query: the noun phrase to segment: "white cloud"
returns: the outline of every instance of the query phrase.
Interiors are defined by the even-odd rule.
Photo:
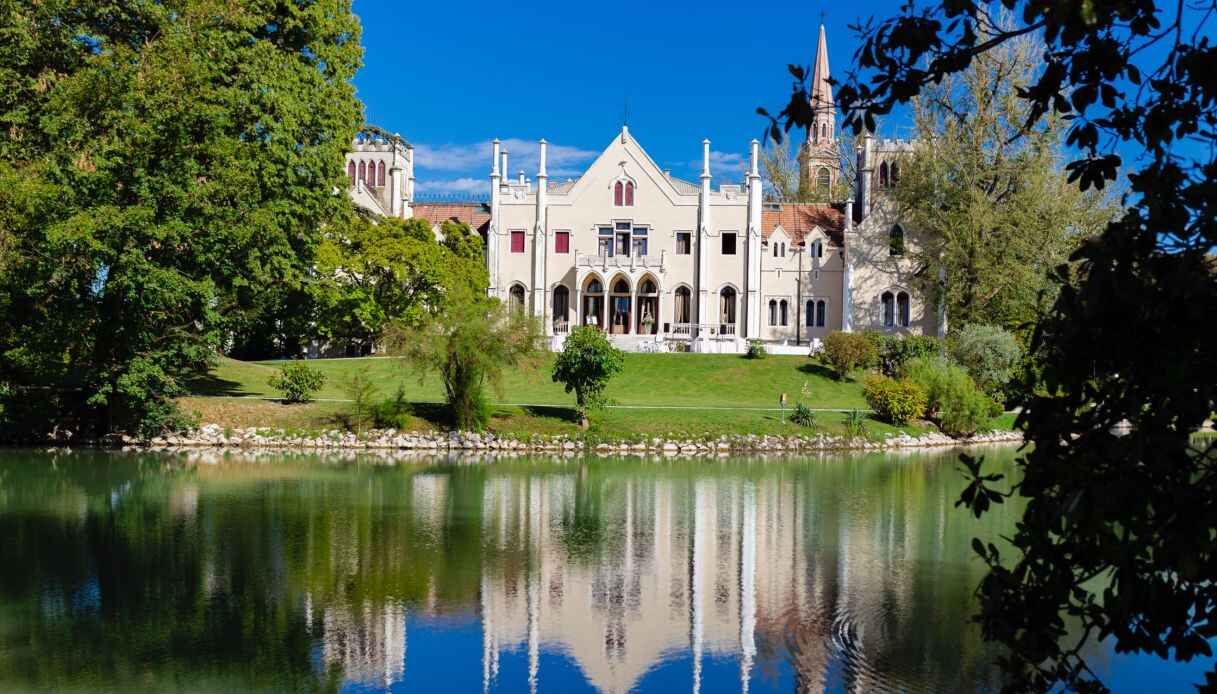
[[[466,144],[415,145],[415,164],[419,169],[433,171],[451,171],[488,176],[491,166],[492,143],[488,141]],[[582,173],[585,164],[595,157],[599,152],[576,147],[549,143],[547,167],[549,175],[556,177],[576,176]],[[514,177],[522,168],[529,179],[534,178],[537,170],[539,157],[539,146],[537,142],[515,138],[510,138],[502,141],[502,147],[509,152],[509,175]],[[419,176],[418,180],[420,187],[424,178]]]
[[[469,177],[464,177],[453,179],[430,179],[422,178],[416,179],[416,191],[420,193],[445,193],[449,194],[464,193],[473,193],[489,195],[490,190],[489,180]]]
[[[746,167],[746,159],[744,154],[711,150],[710,155],[710,172],[714,177],[727,176],[734,176],[743,172]],[[699,159],[688,164],[695,172],[700,173],[703,161]]]

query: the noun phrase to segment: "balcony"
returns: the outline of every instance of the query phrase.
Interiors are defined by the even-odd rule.
[[[666,251],[662,251],[658,256],[650,255],[639,256],[635,255],[617,255],[613,256],[601,255],[576,255],[576,267],[595,268],[605,271],[612,269],[629,270],[638,270],[649,269],[661,272],[665,271]]]

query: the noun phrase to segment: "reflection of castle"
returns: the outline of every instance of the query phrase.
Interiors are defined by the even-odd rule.
[[[572,555],[568,535],[580,479],[565,477],[496,478],[487,484],[483,501],[486,538],[500,547],[529,548],[526,575],[518,578],[487,572],[482,578],[483,656],[484,685],[488,690],[498,675],[499,651],[519,645],[528,649],[530,690],[540,681],[539,656],[542,646],[570,653],[593,685],[604,692],[627,692],[667,653],[688,650],[693,660],[691,691],[700,689],[703,659],[710,655],[738,655],[740,691],[748,691],[758,651],[758,638],[776,641],[775,646],[788,652],[799,691],[823,691],[831,657],[842,659],[854,691],[867,691],[870,673],[860,646],[869,629],[884,629],[872,600],[907,602],[910,596],[893,587],[906,583],[891,564],[901,548],[880,541],[895,528],[873,526],[870,539],[830,521],[822,527],[804,487],[777,479],[619,480],[612,498],[597,509],[604,541],[591,556]],[[816,542],[807,533],[837,533],[841,557],[813,562]],[[887,547],[888,557],[871,554],[865,546]],[[905,543],[915,539],[900,528]]]
[[[340,666],[348,680],[387,687],[402,679],[405,670],[407,612],[404,606],[390,603],[382,605],[365,604],[357,607],[336,606],[325,608],[323,616],[322,658],[326,664]]]

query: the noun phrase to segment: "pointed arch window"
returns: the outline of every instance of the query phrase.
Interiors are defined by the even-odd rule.
[[[899,167],[897,162],[894,162],[891,164],[889,177],[890,179],[889,183],[894,186],[898,181],[900,172]]]
[[[816,320],[815,327],[826,327],[826,300],[818,300],[816,303]]]
[[[354,161],[349,161],[347,167],[347,173],[349,181],[349,186],[354,186],[356,181],[356,165]]]
[[[885,292],[881,295],[882,323],[884,327],[893,327],[895,323],[895,296],[890,292]]]
[[[904,231],[900,225],[896,223],[889,232],[889,256],[903,256],[905,252],[905,235]]]
[[[724,327],[729,326],[733,329],[736,322],[736,290],[729,286],[724,288],[720,292],[720,322]]]
[[[777,303],[776,300],[771,299],[768,303],[769,313],[769,324],[775,327],[778,323]]]
[[[564,285],[558,285],[553,292],[553,315],[552,319],[555,327],[563,326],[567,324],[569,307],[569,289]]]
[[[385,165],[383,161],[377,163],[376,167],[377,169],[376,177],[377,181],[376,185],[381,186],[385,186]]]
[[[635,188],[633,183],[627,181],[625,184],[625,193],[624,206],[634,206],[634,200]]]
[[[879,168],[879,187],[884,188],[888,186],[889,182],[889,171],[887,162],[882,162]]]
[[[896,295],[897,315],[897,324],[901,327],[908,327],[910,323],[910,298],[908,293],[901,291]]]
[[[525,308],[525,289],[521,284],[516,284],[511,287],[509,294],[511,310],[516,312],[523,313]]]
[[[691,292],[688,287],[681,286],[677,288],[675,292],[674,321],[678,324],[682,324],[689,323],[690,319]]]
[[[633,181],[623,180],[619,180],[614,183],[614,206],[620,207],[625,206],[634,206],[635,200],[635,187]]]
[[[816,178],[816,189],[820,192],[828,192],[831,185],[831,176],[829,168],[823,166],[818,168]]]
[[[823,258],[823,245],[821,240],[816,240],[811,243],[810,252],[810,256],[817,258]]]
[[[788,325],[788,302],[784,299],[779,302],[780,325],[784,327]]]
[[[358,181],[366,183],[366,173],[367,167],[366,162],[360,160],[358,167]]]

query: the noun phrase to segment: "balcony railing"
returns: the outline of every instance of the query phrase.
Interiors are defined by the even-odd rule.
[[[658,256],[650,255],[617,255],[613,256],[603,255],[576,255],[576,262],[579,267],[601,268],[603,270],[611,269],[656,269],[662,271],[665,265],[666,251],[662,251]]]
[[[569,333],[570,329],[569,321],[555,321],[553,324],[553,331],[555,335],[564,335]]]
[[[707,324],[685,323],[671,323],[667,334],[673,337],[691,337],[696,333],[700,333],[704,336],[715,337],[734,337],[737,333],[737,325],[733,323],[717,323]]]

